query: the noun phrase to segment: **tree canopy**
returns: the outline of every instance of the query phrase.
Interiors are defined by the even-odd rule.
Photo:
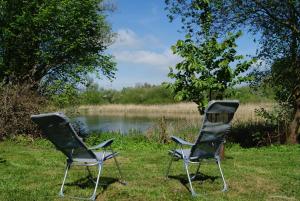
[[[254,60],[245,61],[243,55],[237,55],[236,49],[236,39],[241,35],[241,31],[235,34],[229,34],[223,41],[219,42],[217,35],[212,36],[207,38],[205,41],[198,45],[189,37],[184,40],[178,40],[176,44],[172,47],[173,53],[182,57],[183,59],[180,63],[176,64],[175,68],[170,68],[169,77],[176,80],[168,85],[176,95],[175,97],[180,100],[186,100],[195,102],[198,106],[198,110],[202,115],[209,100],[216,99],[224,99],[226,89],[244,81],[250,80],[248,79],[250,78],[242,74],[251,66]]]
[[[6,83],[27,83],[36,89],[41,85],[46,86],[52,83],[59,83],[59,85],[66,83],[72,84],[85,83],[87,75],[90,73],[102,74],[110,78],[114,78],[115,66],[111,56],[106,54],[105,51],[111,42],[113,36],[110,25],[106,22],[106,15],[109,8],[104,4],[102,0],[0,0],[0,79]]]
[[[172,21],[174,14],[181,15],[182,19],[183,27],[187,32],[186,40],[178,40],[176,44],[172,48],[174,54],[177,54],[183,58],[183,61],[177,64],[175,68],[170,68],[169,77],[175,79],[174,83],[168,85],[176,95],[175,97],[180,100],[186,100],[195,102],[198,106],[198,110],[202,115],[208,102],[213,99],[224,99],[226,89],[249,79],[250,78],[242,74],[249,69],[254,60],[246,61],[242,55],[236,55],[236,39],[240,37],[242,33],[239,31],[234,34],[229,32],[222,37],[214,30],[212,26],[214,22],[213,11],[209,1],[204,0],[192,2],[188,1],[174,2],[166,0],[170,14],[169,16]],[[186,21],[195,15],[197,16],[199,28],[193,26],[192,22]],[[195,38],[194,29],[197,33]]]
[[[214,19],[211,23],[212,33],[225,33],[228,31],[235,31],[243,29],[247,30],[252,33],[258,38],[260,45],[258,52],[258,57],[269,64],[271,76],[273,87],[278,87],[279,91],[285,91],[285,97],[289,97],[289,104],[293,108],[291,116],[293,116],[290,126],[290,131],[288,139],[290,142],[295,143],[300,121],[300,70],[299,62],[300,50],[299,46],[300,38],[300,2],[296,0],[288,0],[284,1],[278,0],[220,0],[185,0],[181,1],[173,0],[165,0],[166,4],[166,10],[168,10],[168,15],[171,21],[178,17],[181,19],[183,26],[182,28],[199,40],[203,39],[203,21],[202,17],[205,10],[202,5],[205,3],[211,12],[210,18]],[[277,93],[277,100],[281,103],[287,101],[280,97],[282,93]],[[287,85],[279,83],[289,83]],[[278,73],[278,70],[283,73]],[[280,82],[277,78],[280,77]]]
[[[203,4],[208,4],[208,8],[211,10],[211,14],[210,18],[212,18],[211,24],[212,28],[211,31],[225,34],[226,32],[244,29],[249,31],[257,36],[261,44],[260,55],[272,59],[284,56],[287,54],[291,53],[291,46],[295,39],[299,41],[300,33],[300,28],[299,24],[300,18],[300,5],[299,1],[291,0],[284,1],[278,0],[246,0],[242,1],[238,0],[185,0],[181,1],[173,0],[165,0],[166,4],[166,9],[168,12],[168,16],[171,21],[179,17],[183,23],[182,28],[195,37],[201,39],[203,36],[203,14],[205,11],[203,8]]]

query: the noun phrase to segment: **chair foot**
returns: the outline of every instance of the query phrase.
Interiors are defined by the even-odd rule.
[[[93,195],[90,199],[94,201],[95,199],[96,201],[96,195]]]
[[[228,191],[228,187],[227,186],[223,186],[225,187],[222,189],[222,192],[224,192]]]
[[[197,197],[199,195],[194,191],[192,191],[192,197]]]
[[[62,193],[60,190],[59,195],[59,196],[64,197],[63,191]]]
[[[128,183],[125,181],[123,181],[119,180],[119,181],[121,184],[126,186]]]

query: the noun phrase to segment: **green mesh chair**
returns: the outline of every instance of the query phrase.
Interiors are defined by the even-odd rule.
[[[79,199],[84,199],[95,200],[96,196],[96,191],[98,186],[102,168],[105,161],[109,159],[113,158],[118,169],[121,178],[122,180],[122,176],[120,168],[116,158],[117,152],[114,152],[111,146],[113,139],[108,140],[96,146],[88,148],[85,144],[77,134],[71,124],[68,118],[61,113],[48,113],[46,114],[32,115],[31,118],[39,127],[42,131],[43,135],[45,135],[55,146],[59,150],[67,157],[66,164],[66,168],[64,176],[59,195],[63,197],[64,195],[64,187],[68,172],[68,171],[72,165],[85,166],[89,171],[88,167],[94,166],[98,166],[98,172],[96,181],[94,181],[95,187],[92,196],[88,198],[81,198]],[[99,149],[103,151],[94,151]],[[80,197],[72,197],[74,198],[78,198]]]
[[[204,159],[215,159],[220,171],[223,181],[223,191],[227,191],[227,185],[221,168],[220,153],[220,149],[222,144],[224,143],[226,134],[230,131],[231,126],[231,122],[236,111],[239,105],[239,101],[235,100],[218,100],[216,101],[210,101],[206,109],[204,114],[202,127],[200,130],[199,135],[195,143],[191,143],[184,140],[178,137],[172,136],[171,139],[176,143],[174,149],[170,150],[171,158],[167,170],[166,177],[168,177],[171,165],[174,160],[182,159],[183,161],[185,170],[187,174],[188,180],[190,186],[190,190],[193,196],[197,195],[193,188],[192,184],[192,180],[196,177],[199,171],[201,161]],[[196,172],[192,178],[189,172],[188,165],[194,163],[198,164]],[[189,149],[184,149],[183,146],[189,146]],[[179,149],[176,148],[179,146]]]

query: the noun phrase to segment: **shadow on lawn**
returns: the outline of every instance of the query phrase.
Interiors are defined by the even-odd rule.
[[[7,160],[0,157],[0,163],[5,163],[6,161]]]
[[[192,182],[199,181],[201,183],[207,180],[211,180],[213,182],[217,179],[221,177],[217,176],[212,176],[206,175],[202,173],[198,173],[194,179],[193,178]],[[179,180],[185,187],[186,188],[190,191],[188,179],[186,174],[179,174],[181,175],[172,176],[168,176],[168,178]],[[194,176],[192,173],[191,178]]]
[[[96,178],[91,179],[91,177],[89,176],[82,178],[73,182],[66,183],[65,186],[77,186],[83,189],[90,188],[94,188],[95,186],[94,180],[95,182],[96,180]],[[104,192],[111,184],[112,184],[119,181],[118,179],[110,177],[100,177],[99,184],[99,186],[101,186]]]

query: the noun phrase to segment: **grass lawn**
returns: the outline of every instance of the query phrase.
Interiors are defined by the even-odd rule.
[[[192,183],[199,196],[195,198],[191,197],[190,193],[187,189],[188,185],[183,167],[182,161],[173,163],[169,179],[165,179],[164,175],[169,158],[167,151],[171,145],[162,145],[128,137],[118,137],[114,145],[115,150],[120,151],[119,161],[128,185],[124,186],[118,182],[118,172],[112,160],[107,161],[104,165],[103,173],[100,179],[101,185],[98,189],[97,200],[206,200],[268,200],[273,201],[278,200],[300,200],[300,146],[277,146],[255,149],[243,149],[236,145],[226,146],[226,158],[222,164],[226,180],[229,186],[229,192],[222,193],[222,180],[216,165],[213,161],[202,165],[200,171],[204,174]],[[62,200],[58,195],[65,168],[65,156],[57,151],[45,140],[37,140],[31,143],[25,140],[16,142],[8,140],[0,143],[0,200]],[[93,185],[86,177],[87,173],[83,167],[76,167],[70,171],[70,176],[67,181],[65,195],[91,196]],[[65,200],[72,200],[67,198]]]

